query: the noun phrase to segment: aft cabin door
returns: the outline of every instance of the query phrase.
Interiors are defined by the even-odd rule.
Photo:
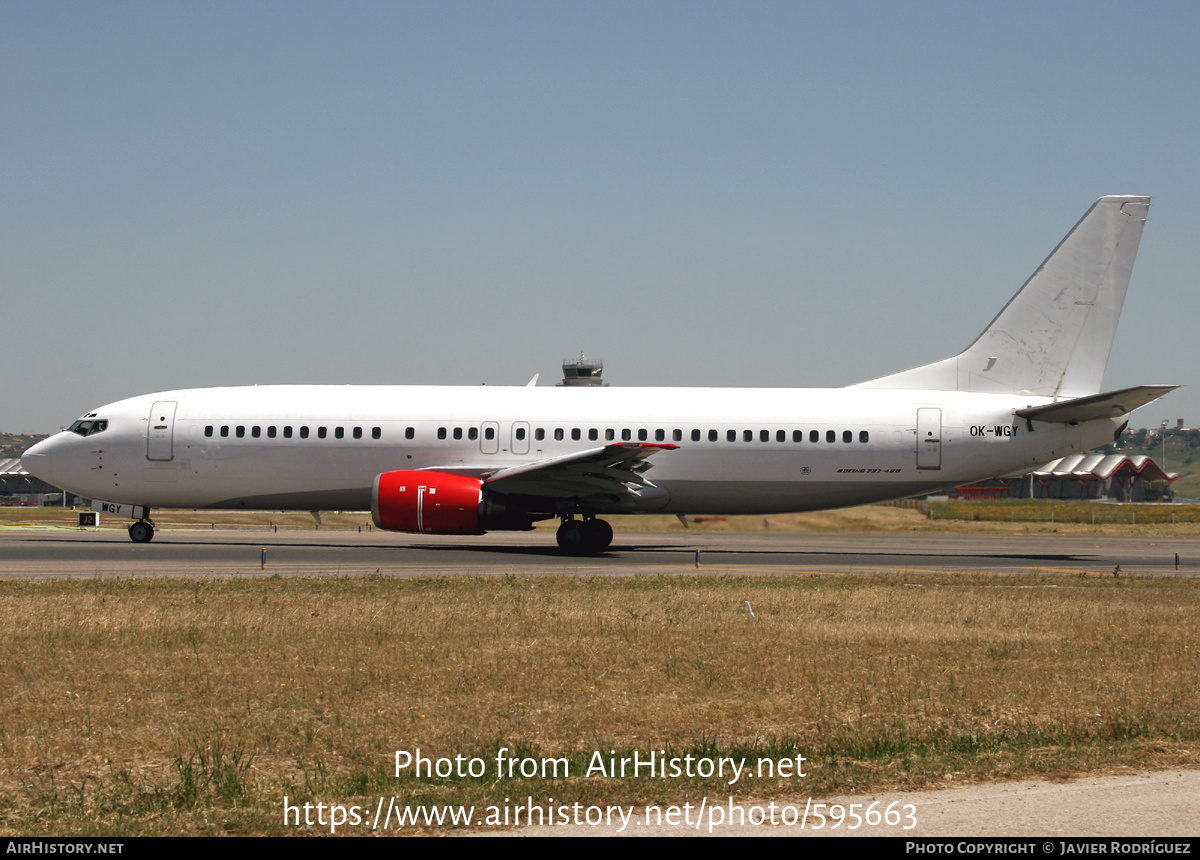
[[[147,431],[147,459],[155,461],[169,461],[173,459],[173,428],[177,402],[173,401],[160,401],[154,403],[150,413]]]
[[[924,470],[940,470],[942,457],[941,452],[941,410],[937,408],[921,408],[917,410],[916,456],[917,468]]]

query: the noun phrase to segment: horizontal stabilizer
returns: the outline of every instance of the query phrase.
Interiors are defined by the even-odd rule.
[[[1119,417],[1159,398],[1179,387],[1175,385],[1147,385],[1094,395],[1018,410],[1016,414],[1024,419],[1067,424],[1074,424],[1084,421]]]

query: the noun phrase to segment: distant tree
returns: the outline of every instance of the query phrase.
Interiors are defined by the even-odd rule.
[[[47,435],[29,434],[31,435],[0,433],[0,459],[17,458],[35,444],[48,437]]]

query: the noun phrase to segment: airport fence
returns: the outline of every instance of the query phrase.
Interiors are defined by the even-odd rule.
[[[1200,505],[1140,504],[1126,504],[1075,502],[1061,502],[1049,500],[1003,500],[991,502],[967,501],[948,501],[926,502],[926,514],[930,519],[990,522],[1065,523],[1145,525],[1153,524],[1200,523]]]

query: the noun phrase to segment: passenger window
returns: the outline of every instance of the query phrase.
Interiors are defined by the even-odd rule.
[[[478,439],[478,428],[474,427],[470,427],[468,430],[468,439],[473,441]]]
[[[327,428],[323,426],[319,426],[317,432],[317,437],[324,440],[327,436]]]
[[[381,427],[373,427],[372,430],[372,439],[377,440],[381,438]]]
[[[836,431],[832,430],[828,430],[826,433],[826,443],[834,443],[836,440]]]
[[[632,438],[632,431],[628,428],[622,428],[621,435],[622,441],[630,441]]]
[[[701,440],[701,431],[698,429],[693,429],[691,432],[691,441],[697,442]]]
[[[228,425],[222,425],[220,429],[220,437],[228,437],[229,433],[229,429]]]
[[[760,442],[768,442],[770,439],[770,435],[769,431],[765,430],[760,430]]]
[[[716,442],[718,439],[718,431],[714,429],[710,429],[708,432],[708,440],[711,442]]]
[[[437,438],[440,440],[445,440],[447,437],[447,429],[444,427],[439,427],[437,431]]]
[[[309,434],[309,428],[306,426],[301,426],[299,429],[299,434],[300,438],[308,438]]]
[[[535,440],[539,441],[543,441],[545,437],[545,432],[543,428],[537,428],[535,431]]]
[[[245,426],[239,424],[235,429],[235,433],[236,437],[240,438],[244,438],[245,434]]]
[[[362,439],[362,427],[354,427],[353,430],[353,439]]]
[[[799,430],[794,430],[792,436],[792,441],[795,443],[801,443],[803,439],[803,431]]]
[[[786,431],[782,430],[778,430],[776,434],[776,441],[781,443],[786,441]]]
[[[615,440],[615,431],[612,427],[605,430],[605,441],[611,441]]]
[[[461,440],[463,437],[463,431],[461,427],[456,427],[453,431],[453,438],[456,440]]]
[[[851,443],[853,439],[853,435],[852,431],[846,430],[842,433],[842,439],[843,443]]]
[[[581,440],[581,430],[578,428],[573,428],[571,431],[571,436],[572,440],[577,441]]]
[[[491,440],[495,438],[495,428],[491,427],[486,427],[484,433],[484,439]]]
[[[867,443],[869,440],[869,432],[864,430],[859,432],[859,443]]]
[[[261,434],[261,426],[256,425],[252,427],[251,434],[253,438],[260,438]]]
[[[655,434],[655,441],[660,442],[665,441],[665,431],[662,429],[656,429]]]
[[[273,425],[269,426],[268,425],[267,434],[269,438],[275,438],[277,434],[277,428]]]
[[[213,425],[207,425],[205,428],[204,435],[207,437],[212,437],[214,429]]]
[[[339,439],[343,439],[345,434],[344,428],[339,426],[335,428],[335,438]]]
[[[557,441],[562,441],[564,437],[564,432],[562,428],[556,428],[554,431],[554,439]]]
[[[520,441],[525,440],[526,436],[526,430],[523,428],[517,428],[515,435],[516,439]]]
[[[283,429],[283,434],[284,438],[291,438],[293,434],[293,428],[289,425],[285,425]]]
[[[683,437],[683,433],[681,429],[674,429],[672,435],[673,441],[677,442],[682,441]]]
[[[409,440],[413,439],[415,436],[415,428],[411,427],[407,427],[405,430],[405,438]]]
[[[588,437],[590,441],[597,441],[599,438],[599,432],[597,428],[590,428],[588,432]]]
[[[731,429],[727,431],[727,441],[732,442],[736,442],[737,438],[737,434],[736,430]]]
[[[646,441],[648,438],[648,431],[645,429],[638,429],[638,441]]]
[[[809,441],[815,443],[820,441],[820,436],[819,431],[815,430],[811,430],[809,434]]]

